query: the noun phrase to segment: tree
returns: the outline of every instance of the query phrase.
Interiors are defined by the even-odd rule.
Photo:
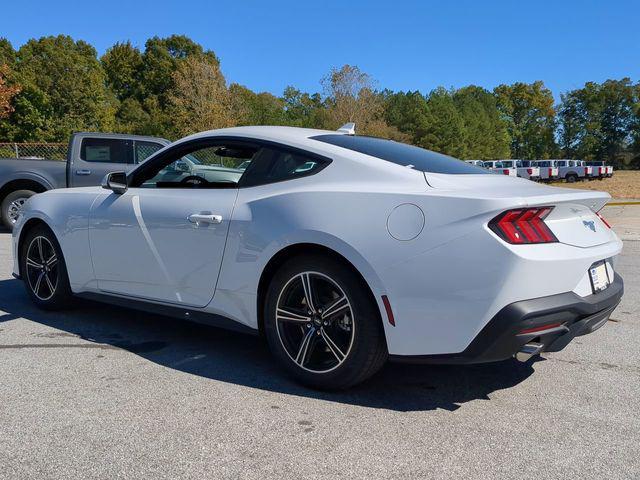
[[[534,159],[550,158],[556,153],[557,147],[555,140],[555,117],[554,100],[551,91],[547,89],[541,81],[537,81],[531,84],[519,82],[512,85],[500,85],[494,89],[498,107],[507,122],[511,141],[511,158]]]
[[[13,98],[20,92],[21,88],[17,85],[12,85],[8,82],[8,78],[10,70],[9,66],[6,64],[0,64],[0,120],[8,117],[10,113],[14,111],[14,107],[12,103]]]
[[[510,158],[510,138],[506,122],[499,112],[496,99],[490,92],[483,88],[475,86],[469,86],[457,90],[453,94],[453,101],[463,120],[465,132],[466,158],[479,159],[499,159]]]
[[[422,138],[426,135],[428,128],[428,107],[427,100],[419,91],[411,92],[400,92],[396,93],[386,90],[382,94],[385,99],[384,116],[387,123],[395,127],[401,132],[407,135],[412,143],[419,145]]]
[[[231,95],[226,86],[225,80],[219,68],[218,63],[206,58],[189,57],[180,63],[172,76],[173,88],[167,93],[168,109],[174,124],[173,128],[176,134],[180,136],[200,131],[232,126],[238,123],[238,119],[234,112]]]
[[[139,98],[142,74],[143,59],[140,50],[127,41],[123,43],[117,43],[110,47],[101,58],[101,63],[105,72],[107,84],[118,100],[122,101],[129,98]]]
[[[605,160],[617,164],[617,159],[634,141],[638,127],[638,108],[639,102],[638,87],[633,85],[629,77],[621,80],[608,80],[603,83],[587,82],[583,88],[571,91],[561,96],[560,117],[562,148],[566,155],[575,158]]]
[[[10,68],[14,68],[16,53],[11,44],[6,38],[0,37],[0,65],[6,65]]]
[[[425,131],[417,139],[417,145],[438,152],[461,158],[467,158],[466,143],[467,135],[464,120],[455,105],[452,92],[441,87],[432,91],[427,98],[426,107]]]
[[[108,100],[104,73],[96,57],[95,49],[83,41],[74,41],[71,37],[60,35],[30,40],[17,51],[15,68],[18,81],[23,87],[22,92],[15,97],[16,113],[22,116],[22,122],[13,125],[23,125],[14,133],[20,138],[30,138],[32,132],[19,132],[21,128],[40,128],[38,135],[41,140],[58,141],[65,141],[73,131],[84,130],[96,130],[109,131],[113,126],[113,107]]]
[[[234,114],[238,119],[238,123],[242,125],[280,125],[284,123],[284,100],[266,92],[256,93],[244,86],[234,83],[229,88],[233,103]]]
[[[369,75],[362,72],[357,66],[345,65],[339,69],[332,69],[327,76],[321,80],[326,97],[326,122],[325,127],[329,129],[335,129],[347,122],[355,122],[358,133],[381,136],[388,138],[401,139],[405,137],[396,128],[388,125],[384,120],[384,97],[374,91],[373,81]]]
[[[284,104],[284,121],[286,125],[310,128],[322,128],[326,122],[325,115],[325,110],[321,95],[317,93],[312,94],[304,93],[292,86],[285,87],[282,99]]]

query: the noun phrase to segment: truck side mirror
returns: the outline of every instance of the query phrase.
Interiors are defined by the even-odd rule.
[[[108,173],[105,177],[102,182],[102,187],[106,189],[112,190],[115,194],[122,194],[126,192],[128,187],[126,173],[122,171]]]

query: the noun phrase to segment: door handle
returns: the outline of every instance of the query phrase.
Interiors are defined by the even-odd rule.
[[[187,217],[188,221],[197,225],[201,223],[206,224],[218,224],[222,223],[222,215],[204,214],[192,214]]]
[[[91,174],[91,170],[84,169],[80,169],[75,171],[76,175],[86,176]]]

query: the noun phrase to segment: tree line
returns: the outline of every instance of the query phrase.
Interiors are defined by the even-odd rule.
[[[640,85],[627,78],[600,83],[588,82],[583,87],[562,94],[557,105],[551,91],[540,81],[497,86],[493,91],[474,85],[456,89],[437,88],[426,94],[418,91],[398,92],[378,88],[371,76],[351,64],[332,69],[320,81],[321,90],[309,94],[289,85],[280,96],[265,92],[255,92],[240,84],[227,82],[221,71],[219,57],[184,35],[149,38],[142,50],[128,42],[116,43],[99,58],[91,44],[62,35],[31,39],[16,50],[7,39],[0,39],[0,141],[30,142],[35,141],[55,142],[66,141],[71,132],[85,130],[153,135],[174,139],[193,132],[238,125],[281,125],[334,129],[350,120],[356,122],[358,133],[395,139],[465,159],[519,158],[523,159],[570,158],[607,161],[619,167],[640,167]]]

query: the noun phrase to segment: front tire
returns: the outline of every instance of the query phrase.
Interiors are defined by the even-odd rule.
[[[0,217],[5,227],[12,231],[24,204],[32,196],[37,193],[30,190],[18,190],[10,193],[4,198],[0,207]]]
[[[22,278],[27,292],[35,304],[40,308],[47,310],[57,310],[69,306],[72,295],[65,262],[61,249],[54,235],[49,228],[43,225],[38,225],[27,232],[20,251],[20,262]]]
[[[366,286],[354,272],[340,262],[325,256],[305,255],[293,258],[279,269],[273,278],[267,292],[264,315],[266,337],[271,350],[282,365],[299,382],[315,388],[333,390],[347,388],[363,381],[377,372],[383,365],[388,355],[383,331],[377,306],[368,294]]]

